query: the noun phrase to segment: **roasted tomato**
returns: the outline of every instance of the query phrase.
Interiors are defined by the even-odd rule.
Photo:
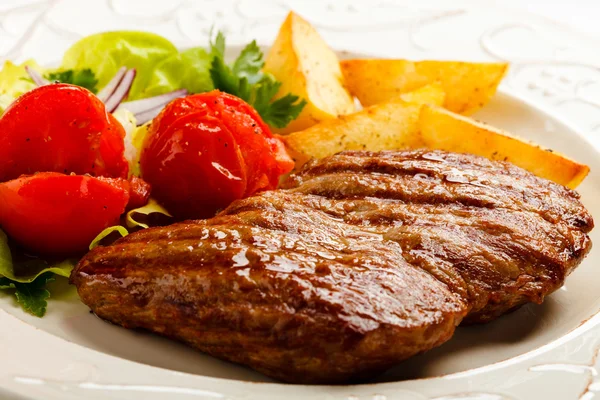
[[[143,178],[152,185],[153,196],[178,218],[203,218],[211,216],[237,199],[249,196],[259,191],[275,188],[281,175],[290,171],[294,164],[280,140],[272,135],[268,127],[252,107],[237,97],[218,91],[213,91],[175,100],[168,105],[152,123],[142,151],[140,162]]]
[[[124,157],[124,128],[111,114],[106,112],[104,104],[96,96],[86,89],[77,86],[65,84],[50,84],[27,92],[13,103],[0,118],[0,181],[14,179],[23,174],[52,171],[64,173],[89,174],[94,176],[127,177],[129,165]]]
[[[148,202],[150,197],[151,191],[151,186],[146,182],[140,178],[132,175],[129,179],[129,191],[130,195],[129,202],[126,209],[133,209],[145,206]]]
[[[131,185],[129,181],[118,178],[96,178],[89,176],[66,175],[52,172],[22,177],[0,184],[0,226],[8,235],[25,248],[42,255],[70,256],[86,251],[91,241],[106,227],[117,224],[129,201]]]

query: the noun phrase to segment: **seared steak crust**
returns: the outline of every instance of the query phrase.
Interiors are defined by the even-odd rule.
[[[142,328],[185,342],[209,354],[249,366],[268,375],[288,382],[335,383],[366,378],[404,359],[447,341],[460,321],[486,322],[527,302],[540,303],[546,295],[556,290],[592,247],[588,235],[594,224],[575,192],[535,176],[508,163],[494,162],[471,155],[424,151],[401,152],[345,152],[307,165],[283,184],[283,188],[235,202],[215,218],[144,230],[124,238],[112,245],[93,249],[74,270],[70,279],[77,287],[81,298],[98,316],[128,328]]]

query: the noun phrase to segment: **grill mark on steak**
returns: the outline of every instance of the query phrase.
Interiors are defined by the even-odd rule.
[[[594,226],[577,193],[506,163],[492,162],[476,156],[424,151],[400,152],[348,152],[310,163],[283,183],[284,188],[235,202],[215,218],[141,231],[90,252],[73,271],[71,281],[77,286],[81,299],[99,316],[126,327],[146,329],[187,343],[214,356],[247,365],[270,376],[294,383],[337,383],[366,378],[406,358],[449,340],[459,322],[486,322],[529,301],[539,302],[558,287],[589,251],[591,243],[587,234]]]
[[[292,188],[305,181],[311,181],[313,186],[307,187],[312,193],[339,198],[360,197],[372,197],[437,204],[442,203],[455,203],[483,207],[508,207],[512,210],[521,210],[523,206],[541,213],[542,217],[551,222],[557,222],[566,218],[577,222],[583,229],[590,224],[591,217],[582,217],[579,212],[565,216],[559,213],[566,209],[569,210],[568,203],[580,197],[576,192],[554,183],[552,190],[540,193],[525,190],[519,181],[523,179],[532,184],[543,185],[548,181],[534,176],[519,168],[508,163],[494,162],[482,158],[475,160],[471,157],[446,153],[442,156],[429,156],[422,152],[420,157],[406,160],[396,152],[379,157],[366,157],[360,152],[346,152],[325,163],[314,161],[307,164],[303,170],[284,183],[283,187]],[[457,185],[447,179],[456,175],[470,184]],[[430,179],[415,179],[415,172],[426,174]]]

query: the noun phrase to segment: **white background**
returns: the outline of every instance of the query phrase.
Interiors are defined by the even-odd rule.
[[[579,31],[595,37],[600,43],[600,0],[480,0],[479,4],[484,5],[489,4],[490,7],[501,7],[530,12],[547,17],[555,21],[569,26]],[[16,5],[51,2],[53,0],[0,0],[0,9],[10,8]],[[85,3],[92,0],[81,0],[81,4]],[[452,4],[451,0],[447,3]],[[170,0],[163,0],[167,2]]]
[[[513,9],[529,11],[549,18],[559,23],[566,24],[579,31],[594,37],[600,41],[600,0],[481,0],[481,4],[489,3],[490,6],[509,7]]]

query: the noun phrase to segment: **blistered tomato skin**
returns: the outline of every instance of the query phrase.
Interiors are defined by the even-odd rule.
[[[86,251],[91,241],[104,229],[112,225],[118,224],[120,215],[124,212],[130,197],[130,181],[118,178],[96,178],[89,176],[66,175],[58,173],[51,172],[22,177],[0,184],[0,227],[14,240],[25,248],[39,255],[64,256],[75,256]]]
[[[137,208],[145,206],[148,202],[151,194],[151,186],[146,182],[140,178],[132,175],[129,179],[129,192],[130,196],[129,201],[127,208],[128,210]]]
[[[280,140],[272,135],[268,127],[252,107],[237,97],[217,91],[176,99],[169,104],[153,122],[142,151],[140,163],[143,178],[152,185],[153,195],[160,202],[174,215],[180,219],[209,218],[235,200],[249,196],[259,191],[273,189],[277,186],[280,175],[289,172],[294,165]]]
[[[103,103],[93,94],[86,89],[77,86],[65,84],[51,84],[34,89],[17,99],[0,118],[0,182],[16,178],[23,174],[32,174],[38,172],[55,172],[126,178],[128,173],[128,164],[124,156],[124,130],[120,123],[106,110]]]
[[[181,219],[205,218],[214,215],[215,211],[234,200],[243,196],[246,184],[245,164],[232,133],[216,118],[212,117],[201,111],[181,117],[177,122],[158,134],[153,135],[142,153],[141,166],[144,179],[152,185],[154,196],[174,215]]]

